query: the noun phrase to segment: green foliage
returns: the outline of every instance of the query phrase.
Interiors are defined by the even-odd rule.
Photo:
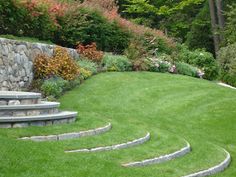
[[[143,25],[149,25],[147,26],[158,28],[167,31],[169,35],[173,36],[181,41],[185,41],[187,32],[190,30],[191,24],[194,19],[196,15],[202,7],[204,0],[183,0],[175,2],[168,0],[167,1],[159,0],[155,1],[151,0],[128,0],[125,4],[121,7],[123,10],[123,14],[129,18],[132,18],[136,22]]]
[[[89,60],[83,59],[81,60],[80,58],[77,62],[77,63],[81,69],[82,68],[83,68],[89,71],[93,74],[95,74],[99,71],[97,71],[98,65],[96,63]]]
[[[147,33],[142,36],[133,38],[130,43],[130,44],[124,53],[130,60],[136,60],[154,56],[158,54],[162,54],[164,53],[169,54],[173,52],[173,48],[167,45],[166,44],[162,39],[149,33]]]
[[[205,1],[203,0],[182,0],[176,3],[174,3],[171,1],[172,2],[168,4],[166,3],[160,7],[157,7],[151,3],[147,0],[128,0],[129,4],[127,7],[126,12],[131,13],[149,13],[151,12],[158,15],[170,15],[178,11],[182,10],[187,7],[190,6],[197,4],[200,4]]]
[[[189,76],[194,77],[198,77],[198,70],[197,68],[190,65],[186,63],[182,62],[176,62],[176,69],[178,74],[186,75]]]
[[[128,47],[125,51],[124,53],[129,59],[133,61],[136,60],[143,58],[143,55],[144,57],[147,53],[147,52],[143,47],[143,46],[140,41],[136,40],[132,40]]]
[[[18,36],[25,36],[34,37],[43,40],[52,40],[53,38],[56,27],[53,22],[48,13],[45,12],[43,8],[41,9],[37,9],[40,13],[36,16],[31,15],[30,11],[25,7],[20,5],[17,0],[11,0],[7,1],[0,1],[0,34],[12,34]]]
[[[57,43],[65,46],[74,47],[78,41],[86,45],[91,43],[95,42],[100,50],[107,51],[111,51],[117,53],[122,53],[129,43],[129,39],[130,37],[129,33],[123,30],[114,22],[109,22],[98,12],[94,11],[84,8],[79,8],[74,11],[70,11],[64,16],[59,19],[59,23],[61,27],[57,33]]]
[[[63,92],[70,90],[76,86],[81,82],[77,79],[70,81],[65,80],[59,77],[54,77],[56,78],[51,78],[44,81],[41,87],[41,90],[44,95],[44,96],[49,97],[57,98],[61,96]]]
[[[224,33],[225,33],[225,37],[227,45],[228,44],[232,44],[236,42],[236,29],[235,31],[236,27],[236,3],[228,7],[230,9],[226,12],[227,20],[227,21]]]
[[[83,68],[81,68],[80,74],[80,78],[81,80],[85,80],[92,76],[92,72]]]
[[[209,52],[214,53],[214,48],[213,39],[212,35],[210,18],[209,14],[210,14],[208,2],[206,2],[205,5],[198,14],[192,23],[190,31],[187,33],[186,45],[192,50],[199,48],[204,48]]]
[[[84,7],[79,7],[72,10],[68,10],[65,15],[59,16],[53,20],[50,15],[48,11],[46,6],[35,7],[31,4],[30,8],[28,8],[14,0],[10,0],[5,2],[0,0],[0,34],[10,34],[18,36],[24,36],[33,37],[37,38],[41,40],[48,40],[59,45],[67,47],[75,47],[78,41],[84,44],[89,44],[93,42],[97,44],[99,49],[105,51],[110,51],[116,53],[122,53],[127,46],[129,45],[129,41],[131,36],[128,31],[123,30],[115,21],[111,22],[106,19],[102,14],[94,10],[90,10]],[[32,11],[31,6],[33,7],[33,13]]]
[[[62,94],[63,88],[62,88],[64,85],[66,81],[63,80],[62,82],[62,79],[53,79],[55,78],[51,79],[45,80],[41,87],[41,89],[43,93],[46,97],[49,96],[58,97]]]
[[[131,69],[131,63],[127,57],[126,56],[118,55],[105,54],[105,55],[102,61],[102,64],[105,69],[105,70],[110,71],[130,71]]]
[[[223,81],[231,85],[236,86],[236,43],[234,44],[232,44],[226,47],[221,48],[219,52],[218,51],[217,59],[220,65],[220,76],[222,80]]]
[[[186,47],[182,46],[177,58],[178,61],[182,61],[191,65],[193,65],[197,67],[202,69],[205,73],[204,77],[202,77],[209,80],[213,80],[217,78],[218,76],[218,71],[219,69],[217,63],[212,54],[203,50],[199,50],[191,51]]]

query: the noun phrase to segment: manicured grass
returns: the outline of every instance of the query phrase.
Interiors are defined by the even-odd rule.
[[[54,44],[50,41],[43,41],[36,38],[28,37],[20,37],[12,35],[0,35],[0,38],[5,38],[9,39],[22,41],[34,43],[39,43],[50,44]]]
[[[22,129],[0,129],[0,177],[26,177],[30,176],[39,177],[141,177],[177,177],[208,168],[217,164],[225,158],[225,154],[220,147],[227,149],[235,159],[236,155],[236,91],[231,89],[219,86],[212,82],[183,76],[143,72],[130,72],[126,73],[105,73],[94,76],[79,87],[65,94],[60,100],[62,109],[79,111],[78,121],[73,124],[38,128],[34,127]],[[58,133],[89,129],[105,125],[110,121],[113,126],[111,131],[101,135],[73,140],[69,140],[57,142],[44,142],[40,143],[16,140],[16,137]],[[185,145],[184,138],[191,143],[192,152],[183,157],[161,164],[138,168],[125,168],[120,166],[121,163],[140,160],[157,156],[177,150]],[[88,148],[122,143],[136,138],[143,137],[149,131],[151,135],[151,140],[144,144],[131,148],[106,152],[65,154],[63,150],[79,148]],[[227,170],[215,176],[222,177],[234,177],[236,173],[235,162],[233,161]]]

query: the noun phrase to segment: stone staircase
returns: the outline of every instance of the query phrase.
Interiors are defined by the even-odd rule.
[[[24,92],[0,91],[0,128],[17,128],[31,126],[42,126],[73,122],[76,120],[77,112],[59,111],[58,108],[61,103],[53,102],[47,102],[41,100],[41,94],[38,93]],[[122,168],[142,167],[150,165],[155,165],[177,159],[189,154],[193,153],[197,150],[192,150],[190,144],[185,140],[186,144],[184,147],[168,154],[165,154],[158,156],[149,157],[135,161],[131,161],[124,163],[119,164]],[[111,122],[108,125],[90,130],[86,130],[78,132],[69,132],[58,134],[45,135],[26,137],[19,137],[18,140],[29,140],[37,142],[48,141],[57,141],[74,139],[102,134],[111,130]],[[129,141],[124,143],[105,146],[101,146],[89,148],[79,149],[68,149],[63,152],[67,153],[95,153],[107,151],[119,150],[128,148],[132,149],[133,147],[138,146],[144,144],[150,140],[152,142],[150,133],[148,132],[145,136],[140,138]],[[222,148],[226,156],[224,160],[212,167],[197,171],[182,177],[197,177],[210,176],[218,173],[223,171],[230,165],[231,159],[229,152]],[[134,159],[136,154],[133,154]]]
[[[58,108],[61,103],[53,102],[46,102],[41,100],[41,94],[39,93],[26,92],[4,91],[0,91],[0,128],[18,128],[32,126],[44,126],[65,123],[70,123],[75,121],[77,116],[77,112],[59,111]]]

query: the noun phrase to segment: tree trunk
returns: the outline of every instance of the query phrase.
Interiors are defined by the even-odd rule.
[[[225,22],[223,14],[223,7],[222,0],[216,0],[217,14],[219,25],[220,31],[222,34],[225,24]],[[220,35],[220,39],[222,42],[223,38],[223,36],[221,33]]]
[[[213,36],[214,43],[215,53],[219,50],[219,37],[217,33],[217,24],[216,13],[214,0],[209,0],[209,4],[211,19],[211,24],[212,28]]]

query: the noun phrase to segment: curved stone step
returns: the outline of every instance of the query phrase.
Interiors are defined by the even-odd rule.
[[[127,167],[132,167],[145,166],[153,164],[157,164],[165,162],[176,158],[179,157],[183,156],[190,152],[191,150],[190,144],[186,141],[187,145],[181,149],[172,153],[168,154],[153,158],[149,159],[147,159],[140,161],[131,162],[123,164],[122,165],[122,166]]]
[[[131,147],[142,144],[149,140],[150,138],[150,134],[149,132],[145,135],[147,136],[141,137],[143,138],[135,139],[135,140],[120,144],[113,145],[109,146],[98,147],[89,149],[85,149],[69,150],[64,151],[67,153],[89,152],[97,152],[113,150],[123,149],[126,148]]]
[[[109,123],[109,124],[103,127],[101,127],[94,129],[85,131],[75,132],[60,134],[54,135],[38,136],[24,137],[18,139],[24,140],[41,141],[57,141],[69,139],[81,138],[82,137],[98,135],[106,132],[110,130],[112,127],[111,123]]]
[[[209,176],[223,171],[230,165],[231,159],[230,153],[224,149],[223,149],[227,155],[224,161],[223,161],[219,164],[215,166],[205,170],[201,171],[191,174],[184,176],[181,177],[200,177]]]
[[[233,89],[236,89],[236,87],[234,87],[230,85],[220,82],[218,83],[217,84],[221,86],[226,87]]]
[[[0,105],[16,105],[23,104],[21,105],[30,104],[35,104],[40,103],[41,95],[40,93],[26,92],[7,91],[0,91]]]
[[[62,112],[59,112],[61,113],[42,115],[32,116],[12,117],[0,117],[0,128],[11,128],[33,126],[42,126],[56,124],[67,123],[74,122],[76,118],[77,114],[77,112],[71,112],[66,111]]]
[[[49,114],[56,113],[58,112],[58,108],[60,104],[61,103],[53,102],[42,102],[38,104],[32,104],[24,105],[18,104],[20,105],[0,105],[0,116],[17,116],[15,117],[22,116],[28,116],[45,114]]]

